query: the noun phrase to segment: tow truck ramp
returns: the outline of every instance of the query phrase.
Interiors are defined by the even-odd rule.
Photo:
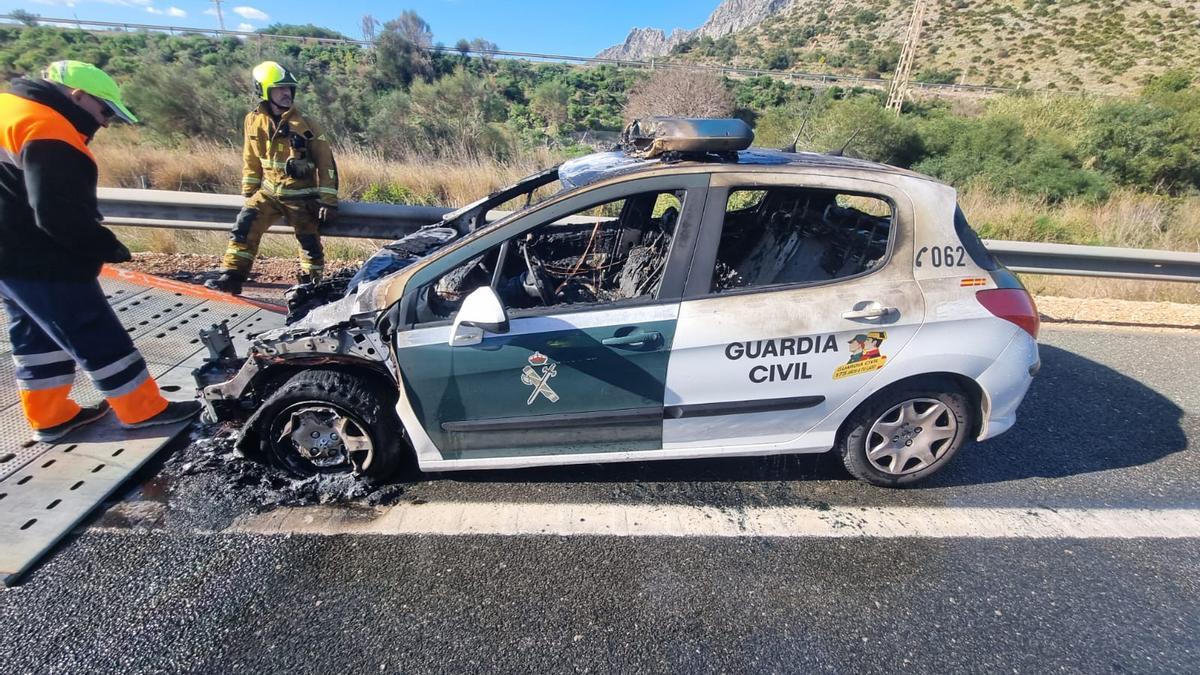
[[[187,423],[130,431],[121,429],[111,414],[53,444],[33,442],[22,413],[11,360],[11,347],[6,329],[0,337],[0,583],[10,586],[126,480],[191,423]],[[138,347],[167,399],[191,400],[196,392],[191,373],[207,356],[198,331],[225,320],[238,351],[245,351],[248,336],[283,325],[283,315],[273,306],[236,298],[191,285],[105,266],[100,282],[110,303]],[[77,373],[73,396],[82,405],[97,403],[101,398],[84,373]]]

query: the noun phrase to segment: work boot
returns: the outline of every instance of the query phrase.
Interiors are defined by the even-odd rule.
[[[322,282],[323,274],[319,271],[313,271],[309,272],[302,272],[297,275],[298,285],[315,284]]]
[[[227,271],[221,273],[220,277],[216,279],[210,279],[204,282],[205,287],[214,290],[225,292],[234,295],[240,295],[242,292],[242,286],[244,282],[244,278],[236,273]]]
[[[135,423],[120,423],[123,429],[137,429],[155,426],[171,424],[187,420],[199,413],[203,407],[199,401],[184,401],[182,402],[169,402],[164,410],[151,418]]]
[[[49,428],[34,430],[34,440],[47,443],[52,443],[64,437],[74,430],[96,421],[104,417],[111,408],[107,402],[103,401],[96,405],[82,408],[74,417],[67,421]]]

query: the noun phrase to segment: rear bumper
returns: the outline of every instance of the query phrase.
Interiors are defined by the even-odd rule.
[[[984,393],[983,410],[984,416],[977,440],[985,440],[996,436],[1010,429],[1016,423],[1016,412],[1041,366],[1037,342],[1023,330],[1017,333],[997,359],[977,380]]]

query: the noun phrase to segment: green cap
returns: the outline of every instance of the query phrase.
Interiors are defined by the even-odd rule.
[[[71,60],[53,62],[44,70],[43,79],[74,89],[79,89],[105,102],[115,115],[129,123],[138,123],[137,119],[122,101],[120,90],[115,81],[102,70],[92,64]]]

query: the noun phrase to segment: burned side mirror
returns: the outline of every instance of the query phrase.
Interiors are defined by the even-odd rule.
[[[499,298],[489,286],[483,286],[472,292],[464,301],[453,323],[448,344],[452,346],[466,346],[478,344],[482,341],[485,332],[504,333],[509,329],[508,317]]]

